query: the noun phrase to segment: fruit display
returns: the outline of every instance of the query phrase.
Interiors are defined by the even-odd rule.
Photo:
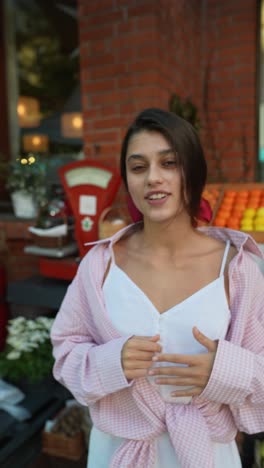
[[[208,201],[210,205],[212,210],[214,211],[215,208],[220,195],[220,188],[217,188],[217,186],[211,186],[207,185],[205,188],[205,190],[203,192],[202,197]]]
[[[264,243],[264,184],[258,183],[250,184],[208,184],[203,193],[203,197],[208,200],[213,211],[213,216],[211,225],[218,227],[222,227],[249,232],[258,242]]]

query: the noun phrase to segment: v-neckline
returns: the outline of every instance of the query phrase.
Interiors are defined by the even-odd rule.
[[[151,307],[154,312],[160,316],[166,315],[178,308],[185,305],[187,303],[204,292],[206,289],[211,288],[215,284],[224,279],[224,275],[219,276],[214,280],[213,280],[206,285],[199,289],[189,296],[178,303],[177,303],[168,309],[162,312],[161,313],[144,291],[132,280],[127,273],[118,266],[112,259],[109,271],[104,284],[105,285],[110,274],[112,269],[116,268],[123,276],[142,296],[145,300]],[[224,296],[227,306],[228,310],[230,310],[226,295],[224,290]]]

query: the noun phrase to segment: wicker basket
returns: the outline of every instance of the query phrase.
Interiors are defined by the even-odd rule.
[[[78,432],[72,437],[68,437],[63,434],[43,431],[42,434],[42,451],[47,454],[72,460],[79,460],[83,454],[86,448],[84,439],[84,435],[82,431]]]
[[[102,212],[99,218],[98,225],[98,229],[99,239],[102,239],[110,237],[123,228],[127,225],[127,223],[124,219],[123,216],[118,213],[118,210],[111,207],[108,207]]]

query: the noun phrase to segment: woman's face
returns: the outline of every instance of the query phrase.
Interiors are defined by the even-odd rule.
[[[130,138],[127,150],[126,161],[127,180],[128,190],[136,206],[141,212],[145,219],[155,222],[163,222],[175,218],[184,212],[186,213],[181,195],[181,170],[178,166],[178,160],[170,145],[164,136],[160,133],[156,131],[144,131],[135,134]]]

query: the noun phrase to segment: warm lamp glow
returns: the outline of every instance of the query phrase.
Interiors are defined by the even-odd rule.
[[[40,114],[39,103],[37,99],[31,97],[25,96],[20,96],[18,102],[17,107],[17,111],[19,122],[20,127],[32,127],[39,126],[40,122]]]
[[[42,152],[47,152],[49,147],[49,140],[47,135],[24,135],[23,138],[23,147],[24,151],[29,152],[29,151]]]
[[[77,116],[72,119],[72,124],[74,128],[78,129],[82,128],[83,122],[81,117],[79,116]]]
[[[25,116],[26,112],[26,108],[24,104],[20,103],[19,105],[18,103],[17,110],[18,116],[21,117]]]
[[[81,138],[83,134],[83,121],[82,114],[80,113],[74,112],[76,113],[66,113],[62,114],[61,123],[61,128],[63,136],[70,138]]]

